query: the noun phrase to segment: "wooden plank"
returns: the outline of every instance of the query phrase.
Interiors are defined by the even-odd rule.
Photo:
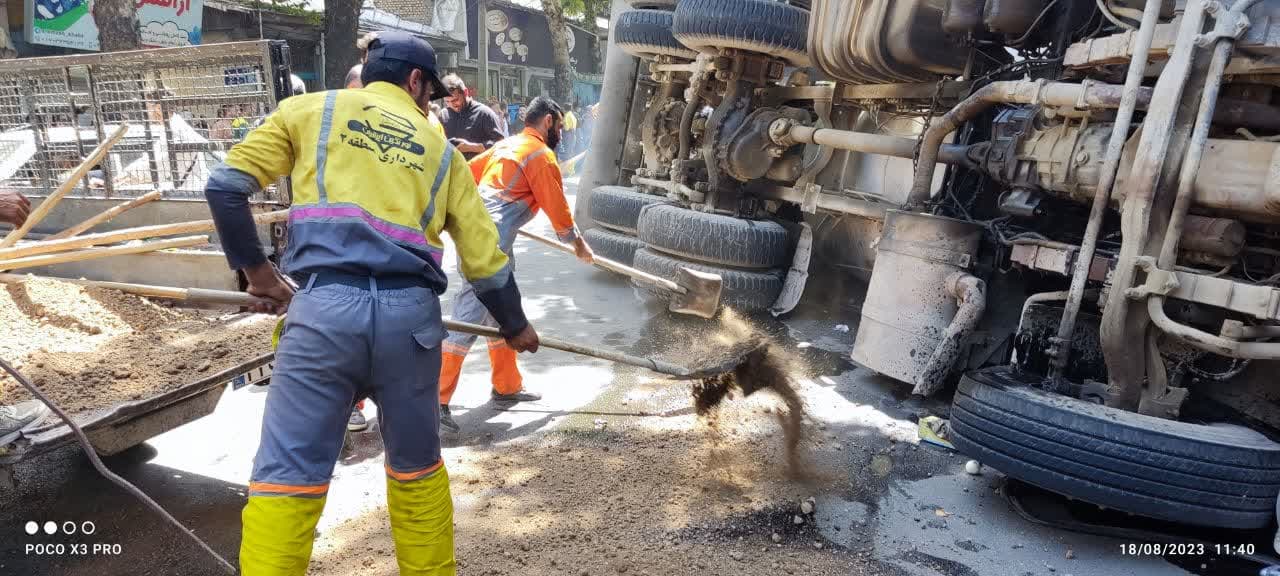
[[[209,243],[209,236],[190,236],[144,243],[129,244],[104,248],[94,248],[19,258],[0,262],[0,270],[10,270],[97,259],[123,255],[146,253],[166,249],[190,247]]]
[[[216,228],[212,219],[186,222],[138,227],[56,240],[41,241],[8,248],[0,249],[0,260],[10,260],[22,257],[76,249],[125,241],[174,235],[211,232]],[[259,225],[284,221],[288,218],[289,210],[281,210],[254,215],[255,224]]]
[[[100,144],[91,153],[52,194],[47,197],[27,218],[23,225],[12,231],[0,242],[0,248],[8,248],[13,246],[56,207],[62,198],[74,188],[77,182],[85,176],[91,168],[102,160],[110,149],[114,145],[122,139],[129,128],[129,124],[123,124],[117,130],[107,141]]]

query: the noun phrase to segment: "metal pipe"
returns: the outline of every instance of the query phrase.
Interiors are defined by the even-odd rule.
[[[981,88],[943,115],[932,122],[922,137],[913,183],[906,206],[908,210],[921,210],[930,198],[933,176],[944,139],[965,123],[997,103],[1036,104],[1058,107],[1091,108],[1117,108],[1121,105],[1125,91],[1124,86],[1086,81],[1081,84],[1024,80],[993,82]],[[1149,88],[1139,88],[1133,91],[1138,106],[1150,101],[1153,91]]]
[[[1236,333],[1232,335],[1238,339],[1243,340],[1247,340],[1271,338],[1276,338],[1280,337],[1280,326],[1272,325],[1259,325],[1257,326],[1241,326],[1233,331]]]
[[[687,99],[687,103],[682,113],[679,131],[679,150],[677,160],[682,162],[688,159],[688,155],[691,147],[691,133],[692,121],[698,110],[702,97],[702,89],[706,76],[714,73],[706,70],[693,73],[689,88],[690,94]],[[707,56],[700,53],[696,58],[695,63],[700,69],[705,68]]]
[[[960,358],[963,343],[972,333],[981,319],[986,307],[985,283],[980,279],[965,272],[957,272],[948,277],[946,283],[948,292],[958,300],[959,309],[944,333],[941,342],[935,349],[928,363],[916,379],[912,393],[927,396],[935,392],[945,384],[946,377]]]
[[[864,218],[883,221],[886,217],[886,211],[892,207],[890,204],[867,201],[842,194],[824,191],[817,194],[814,209],[856,216]],[[793,187],[771,185],[754,188],[750,190],[751,194],[759,199],[792,202],[804,207],[806,199],[806,191]]]
[[[1234,49],[1234,37],[1220,36],[1216,40],[1192,134],[1181,166],[1174,206],[1157,261],[1157,267],[1170,270],[1176,263],[1179,243],[1193,196],[1193,185],[1206,144],[1225,69]],[[1164,298],[1152,295],[1148,304],[1148,310],[1157,327],[1169,334],[1204,350],[1215,351],[1236,358],[1263,359],[1280,358],[1280,343],[1248,343],[1212,335],[1178,323],[1167,316],[1163,310]],[[1225,24],[1234,26],[1241,14],[1259,0],[1238,0],[1229,10]],[[1219,24],[1224,23],[1220,17]]]
[[[1111,384],[1116,393],[1108,399],[1108,406],[1129,410],[1138,410],[1152,360],[1147,353],[1134,353],[1134,344],[1147,337],[1150,316],[1130,312],[1131,303],[1127,295],[1137,276],[1137,263],[1147,249],[1158,184],[1163,173],[1176,128],[1185,129],[1178,121],[1179,111],[1192,107],[1182,100],[1195,61],[1196,39],[1200,36],[1206,16],[1206,3],[1202,1],[1188,2],[1182,16],[1173,51],[1157,81],[1151,106],[1144,120],[1143,131],[1136,150],[1132,170],[1126,181],[1126,200],[1121,212],[1122,245],[1112,276],[1112,283],[1100,328],[1101,342]]]
[[[1057,335],[1053,342],[1050,369],[1050,377],[1060,376],[1070,356],[1070,341],[1073,337],[1075,324],[1083,299],[1084,292],[1105,215],[1110,202],[1111,193],[1138,100],[1137,89],[1143,81],[1150,49],[1157,26],[1162,0],[1147,0],[1125,82],[1121,101],[1108,143],[1099,185],[1094,196],[1089,217],[1080,248],[1080,256],[1076,261],[1069,290],[1070,294],[1065,306]]]
[[[1179,244],[1185,223],[1194,195],[1194,183],[1207,142],[1225,69],[1234,49],[1234,37],[1219,37],[1215,43],[1199,108],[1190,139],[1180,171],[1174,206],[1157,261],[1157,267],[1168,269],[1175,265]],[[1259,0],[1237,0],[1228,13],[1228,21],[1235,22],[1244,11]]]
[[[915,139],[854,131],[820,128],[793,124],[781,138],[775,138],[775,142],[786,145],[793,144],[815,144],[843,150],[905,158],[913,158],[917,142]],[[950,164],[971,164],[966,154],[968,147],[963,145],[947,144],[941,147],[938,156],[938,162]]]
[[[697,191],[683,184],[672,181],[661,180],[637,176],[632,176],[632,183],[636,185],[643,185],[665,190],[669,193],[683,194],[690,196],[699,194]]]
[[[1245,359],[1271,360],[1280,359],[1280,342],[1243,342],[1211,334],[1179,323],[1168,317],[1163,308],[1165,300],[1164,296],[1152,295],[1148,299],[1148,312],[1154,325],[1165,333],[1202,350],[1227,357]]]

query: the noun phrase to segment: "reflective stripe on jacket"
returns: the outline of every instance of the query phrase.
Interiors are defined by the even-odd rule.
[[[287,273],[338,272],[361,275],[423,277],[436,292],[444,292],[447,280],[441,266],[443,251],[440,233],[448,230],[460,254],[461,274],[480,289],[505,287],[511,277],[508,259],[497,247],[497,232],[483,205],[461,154],[446,142],[437,122],[432,121],[400,87],[377,81],[362,89],[332,91],[295,96],[282,102],[278,110],[227,155],[226,166],[252,176],[262,187],[287,174],[293,178],[288,249],[284,261]]]
[[[522,133],[505,139],[470,161],[470,168],[475,181],[485,195],[495,194],[506,202],[525,202],[535,216],[539,209],[544,210],[561,242],[573,242],[578,235],[571,212],[564,194],[562,175],[554,152],[546,144],[542,136],[533,128],[525,128]]]

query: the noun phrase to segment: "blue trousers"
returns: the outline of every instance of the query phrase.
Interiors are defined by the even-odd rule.
[[[533,219],[534,214],[528,205],[519,201],[511,202],[505,201],[492,194],[485,197],[484,203],[498,230],[499,236],[499,248],[509,257],[514,273],[515,263],[513,247],[517,236],[517,231]],[[464,281],[461,291],[455,300],[452,317],[454,320],[493,327],[498,325],[477,297],[473,285]],[[450,332],[445,342],[445,352],[465,356],[478,337],[470,334]],[[490,339],[497,341],[490,344],[499,345],[504,341],[500,339]]]
[[[315,527],[324,505],[331,476],[342,446],[346,424],[354,399],[367,396],[377,401],[385,451],[389,509],[401,574],[454,574],[452,507],[440,450],[438,394],[443,332],[438,295],[426,287],[380,291],[372,278],[367,289],[337,284],[315,287],[313,277],[291,302],[278,348],[263,421],[261,440],[254,462],[244,516],[240,564],[245,575],[300,576],[306,571]]]

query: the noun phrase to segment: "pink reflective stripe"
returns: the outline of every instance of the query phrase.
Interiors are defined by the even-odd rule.
[[[410,244],[430,247],[422,231],[418,231],[382,220],[374,216],[359,206],[329,206],[293,207],[288,218],[291,222],[303,220],[316,220],[330,218],[359,218],[384,235],[396,240]]]

